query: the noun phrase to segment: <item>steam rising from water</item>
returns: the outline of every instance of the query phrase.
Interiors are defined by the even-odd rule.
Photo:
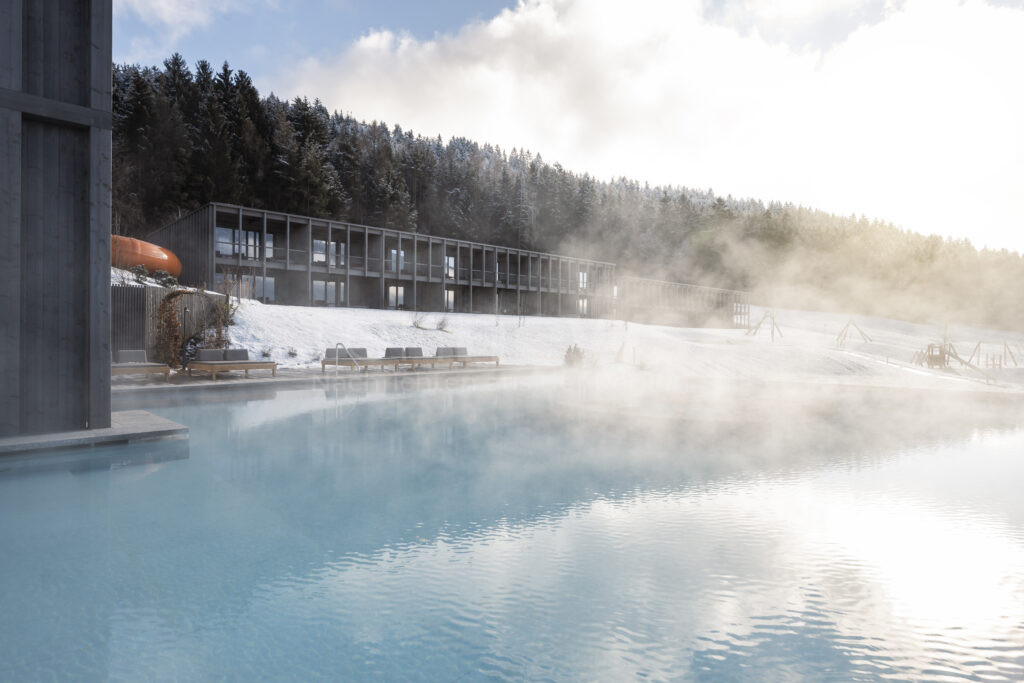
[[[170,670],[182,677],[248,676],[581,678],[790,676],[823,677],[1021,675],[1024,638],[1024,510],[1013,483],[1020,480],[1021,412],[1002,395],[754,384],[743,380],[706,382],[626,367],[599,372],[555,372],[452,388],[434,376],[391,375],[378,386],[354,381],[260,399],[159,410],[193,427],[190,458],[152,468],[0,479],[0,542],[5,548],[0,643],[4,677],[31,677],[45,665],[59,674],[139,678]],[[64,615],[44,628],[23,628],[52,616]]]

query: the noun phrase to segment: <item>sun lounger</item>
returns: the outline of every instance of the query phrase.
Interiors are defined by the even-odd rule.
[[[117,352],[117,362],[111,363],[111,376],[133,374],[164,374],[165,381],[169,381],[170,367],[165,364],[148,362],[145,350],[123,350]]]
[[[385,349],[384,360],[389,360],[393,361],[393,369],[397,370],[400,363],[405,357],[405,351],[404,347],[389,347]]]
[[[450,354],[455,364],[461,364],[464,368],[469,366],[470,363],[489,362],[494,362],[497,366],[501,364],[498,356],[469,356],[466,347],[449,347]]]
[[[322,374],[328,365],[334,366],[345,367],[352,369],[359,367],[364,368],[371,364],[367,356],[367,348],[326,348],[322,363]]]
[[[387,347],[382,358],[367,358],[366,348],[341,349],[329,348],[325,350],[324,358],[321,363],[323,374],[328,366],[367,369],[371,367],[379,367],[383,370],[389,367],[396,370],[403,365],[407,365],[414,369],[427,365],[434,368],[440,365],[450,368],[456,365],[468,366],[469,363],[480,362],[500,362],[497,356],[468,356],[465,347],[438,347],[434,356],[424,356],[421,347]]]
[[[188,364],[188,375],[192,376],[192,370],[206,371],[211,373],[212,379],[216,379],[218,373],[239,370],[243,370],[248,378],[249,370],[258,369],[270,369],[276,378],[277,363],[270,361],[259,361],[249,360],[247,349],[200,349],[196,360]]]

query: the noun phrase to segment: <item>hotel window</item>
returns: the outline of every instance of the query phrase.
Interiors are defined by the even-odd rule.
[[[446,277],[450,279],[455,279],[455,256],[445,256],[446,272]]]
[[[390,271],[402,271],[405,267],[405,254],[404,250],[392,249],[390,251],[389,266],[388,265]]]
[[[322,280],[313,280],[313,305],[326,305],[326,282]]]
[[[578,300],[578,315],[583,317],[587,316],[588,310],[588,300],[581,296]]]
[[[215,231],[215,252],[217,256],[230,256],[237,255],[238,251],[238,246],[236,241],[237,231],[229,228],[217,227]]]
[[[327,263],[326,246],[326,241],[314,239],[313,242],[313,263]]]
[[[254,231],[243,231],[244,241],[245,241],[244,254],[244,258],[251,260],[255,260],[259,258],[259,244],[261,236],[261,233]]]
[[[332,307],[337,305],[336,291],[337,287],[336,283],[332,281],[328,281],[326,284],[326,299],[327,305]]]
[[[332,266],[341,266],[345,265],[345,243],[341,242],[331,242],[328,249],[329,259],[329,264]]]
[[[274,300],[274,277],[268,277],[256,276],[256,298],[266,303],[272,303]]]
[[[265,258],[269,260],[274,258],[274,236],[271,232],[266,235],[266,241],[264,250]]]
[[[345,282],[338,282],[337,285],[338,290],[337,301],[339,305],[344,304],[345,298]]]
[[[450,289],[445,289],[445,311],[453,312],[455,309],[455,291]]]
[[[399,286],[393,285],[388,287],[388,308],[404,308],[404,286]]]
[[[586,271],[579,271],[579,289],[587,289],[588,274]]]

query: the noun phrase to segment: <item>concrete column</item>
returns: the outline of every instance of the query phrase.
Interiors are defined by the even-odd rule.
[[[109,336],[111,185],[111,0],[101,0],[65,6],[39,0],[7,0],[0,4],[0,233],[4,243],[0,255],[0,423],[0,437],[110,426],[110,340]]]
[[[307,298],[306,305],[313,305],[313,288],[312,284],[313,278],[312,266],[313,260],[313,245],[312,229],[313,227],[311,218],[307,218],[306,261],[305,267],[307,274]]]
[[[260,246],[261,254],[262,278],[263,298],[266,299],[266,279],[267,275],[266,254],[267,230],[267,215],[266,211],[262,211],[262,241]]]
[[[351,252],[351,226],[346,223],[345,230],[345,283],[344,302],[346,307],[350,306],[351,295],[350,286]]]

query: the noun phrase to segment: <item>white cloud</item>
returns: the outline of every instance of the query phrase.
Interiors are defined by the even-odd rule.
[[[653,182],[716,188],[719,192],[799,202],[842,213],[856,212],[891,220],[918,231],[971,237],[976,243],[1024,249],[1024,208],[1018,197],[1024,184],[1023,90],[1018,86],[1024,57],[1024,12],[975,0],[918,0],[881,4],[872,17],[851,16],[849,0],[793,5],[783,14],[762,0],[736,0],[712,13],[698,1],[664,3],[653,0],[527,0],[490,21],[466,26],[459,33],[423,40],[388,32],[372,32],[334,56],[308,60],[258,84],[283,96],[308,95],[361,118],[385,120],[427,135],[457,135],[540,151],[546,159],[605,178],[623,175]],[[815,49],[785,39],[824,17],[847,16],[835,42]]]
[[[159,29],[159,33],[137,36],[131,39],[128,53],[118,58],[129,62],[150,60],[165,57],[175,50],[180,40],[196,29],[207,28],[223,15],[252,8],[258,5],[275,5],[277,0],[218,0],[214,2],[207,0],[113,0],[113,12],[115,17],[133,14],[148,26]]]

